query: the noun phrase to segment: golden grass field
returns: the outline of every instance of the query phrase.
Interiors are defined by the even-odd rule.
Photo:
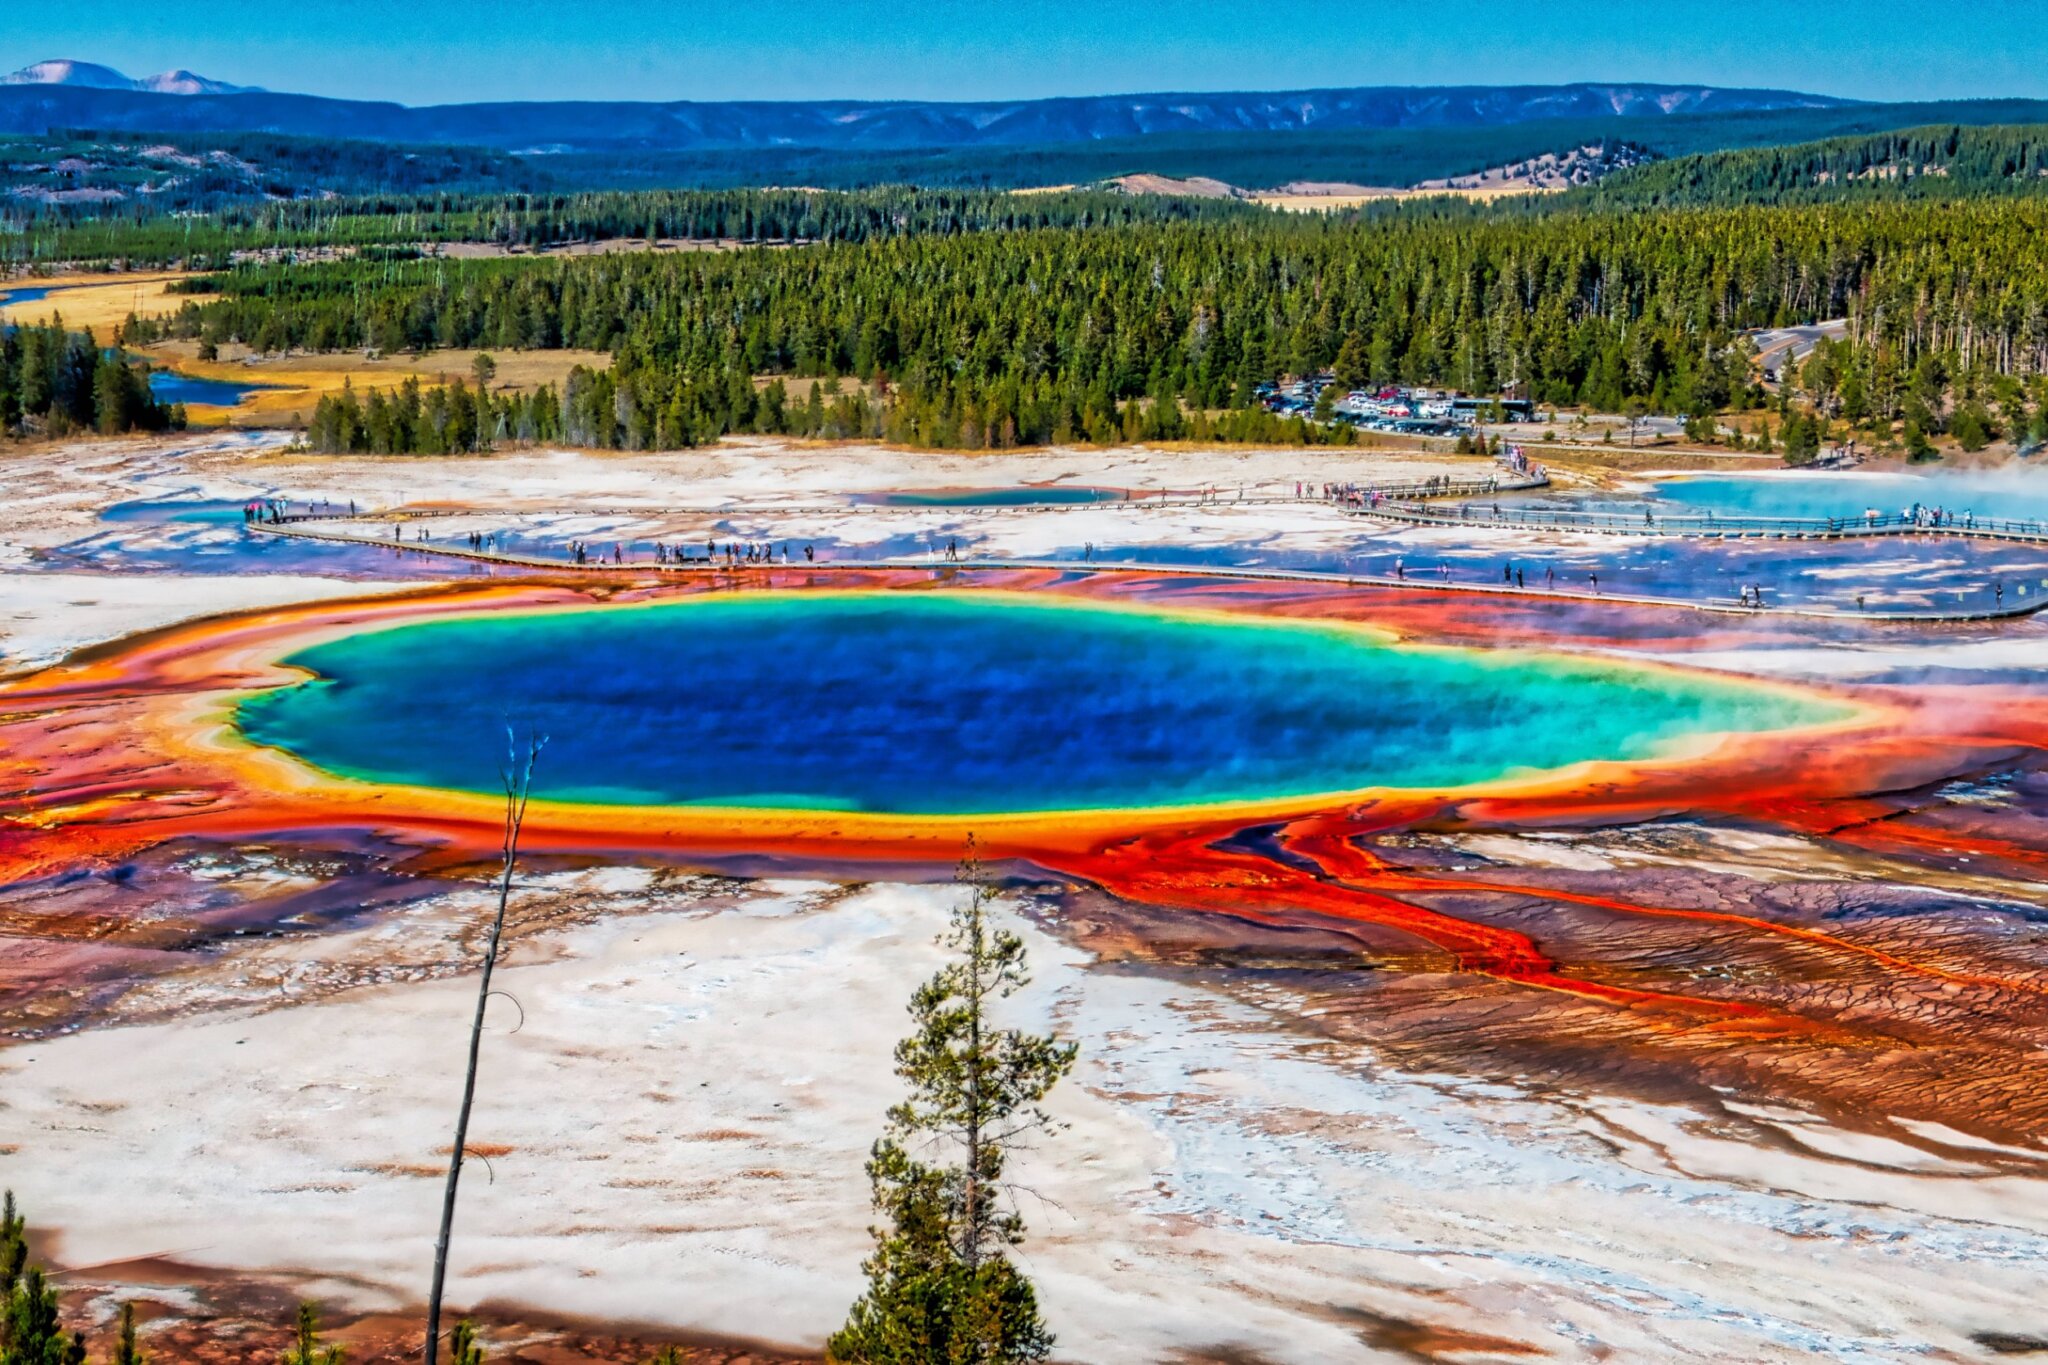
[[[174,341],[138,349],[154,364],[196,377],[277,386],[254,394],[236,407],[193,405],[189,411],[196,425],[265,426],[291,425],[309,416],[320,398],[351,383],[358,390],[395,388],[412,376],[427,384],[471,379],[476,350],[452,350],[371,358],[357,352],[251,357],[237,347],[225,347],[216,361],[199,361],[196,342]],[[600,351],[556,350],[490,353],[496,365],[493,392],[523,391],[550,383],[560,385],[574,367],[608,368],[612,357]]]
[[[1283,190],[1251,192],[1245,198],[1263,206],[1297,212],[1324,212],[1341,210],[1380,200],[1434,197],[1462,199],[1483,203],[1514,195],[1554,193],[1557,187],[1535,187],[1518,181],[1463,188],[1385,188],[1358,186],[1335,192],[1300,193]]]
[[[103,340],[110,340],[112,331],[129,315],[174,312],[184,300],[168,291],[173,283],[190,277],[192,272],[148,271],[127,273],[80,273],[42,277],[26,277],[0,283],[0,293],[11,288],[48,288],[62,291],[28,303],[0,306],[0,322],[33,325],[59,315],[68,327],[92,329]]]
[[[1281,191],[1255,192],[1246,196],[1250,201],[1265,207],[1295,212],[1332,212],[1357,207],[1365,203],[1385,199],[1405,197],[1414,193],[1408,190],[1361,187],[1351,193],[1290,193]]]
[[[472,377],[476,350],[450,350],[372,358],[361,353],[255,355],[236,345],[223,346],[216,361],[199,361],[197,341],[171,341],[134,349],[156,366],[196,377],[274,386],[235,406],[187,405],[194,425],[268,427],[296,425],[310,416],[320,397],[352,383],[359,390],[395,388],[413,376],[427,385]],[[9,287],[61,290],[34,301],[0,306],[0,323],[33,324],[60,317],[68,328],[90,328],[105,342],[128,316],[169,315],[186,300],[169,289],[195,272],[148,271],[65,274],[0,282],[0,293]],[[491,352],[496,368],[492,389],[501,393],[563,383],[574,367],[609,368],[611,355],[596,350]],[[791,384],[792,395],[800,401],[808,396],[808,387]],[[697,243],[683,249],[726,249],[726,244]],[[625,242],[618,249],[648,249],[645,242]]]
[[[635,236],[534,247],[509,247],[496,243],[451,242],[420,244],[423,253],[454,259],[500,259],[518,257],[576,257],[647,252],[721,252],[751,249],[782,244],[748,242],[735,239],[649,239]]]
[[[753,375],[753,383],[756,390],[764,390],[779,379],[784,385],[787,404],[808,403],[813,388],[818,388],[828,382],[822,379],[769,374]],[[875,398],[875,389],[871,383],[852,376],[844,376],[839,379],[839,388],[842,395],[858,396],[871,399]],[[835,397],[830,394],[821,394],[821,400],[829,404]]]
[[[1455,188],[1435,182],[1412,188],[1382,187],[1337,182],[1317,183],[1296,183],[1263,190],[1243,190],[1222,181],[1204,177],[1179,178],[1155,174],[1134,174],[1117,178],[1113,183],[1127,193],[1171,195],[1198,198],[1237,198],[1266,207],[1295,212],[1326,212],[1343,210],[1380,200],[1428,197],[1444,197],[1486,202],[1511,195],[1549,192],[1553,187],[1540,188],[1516,179],[1493,179],[1477,185]]]

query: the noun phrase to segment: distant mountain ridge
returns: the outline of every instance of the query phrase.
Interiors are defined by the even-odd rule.
[[[0,85],[58,87],[95,90],[111,90],[183,96],[263,93],[260,87],[236,85],[199,76],[182,68],[135,80],[110,67],[68,59],[55,59],[36,63],[0,78]]]
[[[973,102],[912,101],[500,102],[418,107],[239,89],[177,71],[142,83],[82,62],[49,62],[0,81],[0,132],[44,135],[57,128],[87,127],[113,131],[252,132],[396,142],[458,144],[537,152],[803,147],[856,151],[948,147],[1055,145],[1175,134],[1501,126],[1542,120],[1628,118],[1850,106],[1854,101],[1787,91],[1632,83],[1586,83],[1552,86],[1371,87],[1268,92],[1160,93]]]

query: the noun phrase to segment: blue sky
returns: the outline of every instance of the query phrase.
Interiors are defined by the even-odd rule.
[[[1251,4],[1236,0],[1114,0],[1082,4],[1032,0],[605,0],[309,0],[251,5],[245,0],[14,0],[0,26],[0,70],[55,56],[97,61],[140,75],[180,65],[221,79],[309,93],[427,103],[494,98],[688,99],[859,97],[984,98],[1157,90],[1272,89],[1333,85],[1519,83],[1630,79],[1780,87],[1883,100],[2048,94],[2048,0],[1809,0],[1797,4],[1576,0],[1316,0]]]

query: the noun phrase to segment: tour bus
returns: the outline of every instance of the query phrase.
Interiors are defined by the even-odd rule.
[[[1489,417],[1497,406],[1501,415],[1500,420],[1515,422],[1527,422],[1535,420],[1533,403],[1529,399],[1509,398],[1456,397],[1450,400],[1449,409],[1451,417],[1468,422]]]

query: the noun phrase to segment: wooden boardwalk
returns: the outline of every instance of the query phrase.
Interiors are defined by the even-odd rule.
[[[673,577],[678,579],[745,578],[792,572],[825,573],[913,570],[941,573],[1030,570],[1069,573],[1129,573],[1396,589],[1417,592],[1454,593],[1520,599],[1656,607],[1741,616],[1761,615],[1885,623],[1926,624],[2000,620],[2030,616],[2048,607],[2048,597],[2010,604],[1942,611],[1884,611],[1792,606],[1751,607],[1730,599],[1693,599],[1568,588],[1519,588],[1504,584],[1458,582],[1331,571],[1268,569],[1127,561],[984,558],[948,559],[934,555],[873,559],[732,563],[717,560],[589,562],[496,550],[477,550],[422,541],[388,540],[321,529],[309,523],[352,520],[346,516],[302,518],[251,524],[248,529],[263,534],[558,573]],[[389,514],[353,519],[378,526],[394,521]]]
[[[1715,540],[1837,540],[1892,536],[1929,536],[2048,545],[2048,522],[2038,520],[1982,519],[1932,521],[1894,514],[1849,518],[1751,518],[1612,513],[1495,506],[1467,501],[1456,504],[1456,515],[1442,506],[1406,501],[1389,501],[1373,506],[1343,508],[1350,514],[1394,523],[1474,529],[1529,530],[1628,537]]]

